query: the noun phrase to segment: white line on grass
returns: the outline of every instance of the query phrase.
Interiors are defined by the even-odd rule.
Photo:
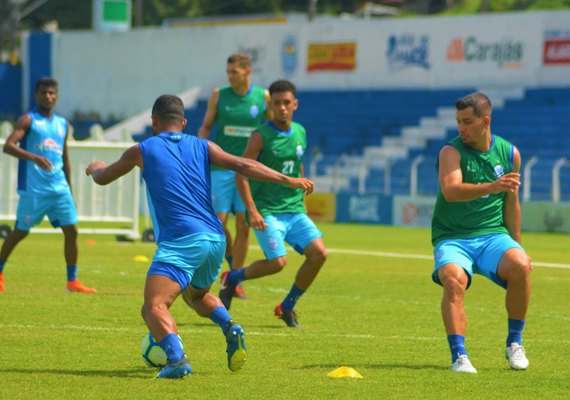
[[[433,260],[433,256],[413,254],[396,253],[371,251],[359,250],[337,249],[328,249],[328,253],[336,253],[345,254],[362,255],[380,257],[403,258],[414,259],[418,259]],[[570,264],[552,263],[532,261],[532,265],[534,266],[555,268],[570,269]]]
[[[341,338],[362,339],[394,340],[411,341],[440,341],[441,337],[403,336],[398,335],[384,336],[379,336],[367,334],[336,333],[330,334],[319,332],[308,333],[307,331],[285,328],[283,332],[269,332],[247,331],[245,335],[254,336],[289,337],[297,333],[301,333],[305,336],[324,337],[332,338],[337,337]],[[107,327],[78,325],[42,325],[20,324],[0,324],[0,328],[14,329],[39,330],[44,330],[49,329],[70,331],[68,330],[85,331],[118,332],[144,332],[147,328],[142,326],[120,327]],[[192,334],[210,334],[212,329],[183,329],[179,331]],[[539,342],[555,342],[559,344],[570,344],[569,340],[541,338]],[[526,342],[535,342],[531,339],[525,339]]]
[[[330,249],[329,247],[328,252],[331,253],[348,254],[357,255],[379,257],[401,258],[412,259],[433,260],[433,255],[410,254],[402,253],[385,252],[373,251],[361,250],[339,249]],[[570,264],[554,263],[545,262],[537,261],[533,261],[532,266],[567,269],[570,269]],[[250,246],[249,248],[253,250],[261,250],[260,246]],[[117,242],[120,244],[122,242]]]
[[[0,324],[0,328],[15,329],[24,329],[28,330],[41,329],[66,330],[89,331],[120,332],[142,331],[147,328],[137,326],[129,327],[111,327],[89,326],[82,325],[78,326],[74,325],[42,325],[20,324]],[[314,336],[325,337],[340,337],[345,338],[368,339],[376,338],[376,336],[368,334],[352,334],[348,333],[344,334],[338,333],[334,334],[320,333],[315,333]],[[269,332],[247,331],[247,335],[256,336],[279,336],[288,337],[292,334],[283,332]],[[211,330],[205,329],[186,329],[182,328],[180,331],[184,332],[205,334],[203,333],[211,333]],[[415,338],[427,340],[436,338]],[[388,338],[398,338],[396,337],[385,337]]]

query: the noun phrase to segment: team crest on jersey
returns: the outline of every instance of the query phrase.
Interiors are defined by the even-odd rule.
[[[501,177],[505,174],[504,169],[501,165],[496,165],[494,168],[494,174],[496,179],[500,178]]]
[[[64,127],[60,125],[59,127],[58,125],[57,131],[60,138],[63,138],[65,136],[65,132]]]
[[[254,104],[254,105],[251,106],[249,111],[252,118],[256,118],[259,114],[259,110],[260,111],[258,106]]]
[[[299,158],[297,159],[302,159],[304,152],[303,147],[299,144],[297,144],[296,151],[296,156]]]
[[[49,138],[47,138],[40,144],[36,147],[41,151],[45,151],[52,152],[58,154],[63,154],[63,150],[62,147],[57,144],[53,139]]]

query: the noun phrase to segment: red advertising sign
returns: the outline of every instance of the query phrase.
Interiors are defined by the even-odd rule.
[[[570,38],[566,38],[562,39],[546,39],[544,42],[544,49],[543,60],[544,64],[570,64]]]

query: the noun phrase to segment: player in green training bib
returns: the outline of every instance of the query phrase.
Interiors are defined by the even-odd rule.
[[[286,242],[306,258],[297,273],[295,281],[285,299],[274,308],[275,315],[282,319],[289,327],[299,327],[294,308],[298,300],[314,281],[327,256],[327,251],[322,238],[322,234],[311,219],[307,215],[304,204],[304,195],[302,191],[253,180],[249,181],[243,175],[237,174],[236,179],[237,186],[246,206],[250,224],[265,255],[265,259],[256,261],[247,267],[240,270],[232,270],[223,281],[219,296],[226,308],[230,308],[233,293],[237,284],[245,279],[254,279],[279,272],[285,267],[287,260]],[[302,159],[307,146],[305,129],[299,124],[292,121],[293,114],[298,105],[295,86],[290,81],[280,80],[271,84],[269,88],[272,119],[252,133],[244,154],[245,158],[256,159],[265,165],[290,177],[303,177]]]
[[[250,84],[251,60],[247,54],[239,53],[231,55],[228,59],[226,71],[229,85],[214,89],[208,103],[207,111],[198,133],[199,137],[209,139],[212,128],[216,125],[214,141],[225,151],[233,155],[242,156],[251,133],[254,129],[262,124],[267,113],[267,103],[270,97],[266,89]],[[226,257],[231,269],[241,269],[244,264],[249,244],[249,227],[245,218],[246,209],[235,185],[235,171],[218,168],[212,168],[211,176],[212,186],[212,200],[215,212],[222,222],[227,244],[226,251]],[[232,236],[226,225],[230,212],[235,214],[235,240],[232,245]],[[236,290],[236,296],[243,298],[247,297],[240,285]],[[228,273],[224,272],[222,278]]]
[[[530,297],[530,274],[532,269],[530,259],[520,244],[521,216],[519,198],[521,156],[517,148],[504,139],[491,133],[490,127],[492,106],[488,97],[480,93],[473,93],[455,102],[459,136],[451,140],[440,152],[438,162],[439,189],[432,221],[432,242],[434,246],[435,268],[431,278],[443,287],[441,310],[452,358],[452,370],[457,372],[476,373],[465,348],[466,316],[464,306],[464,296],[471,283],[473,274],[480,274],[506,289],[506,306],[508,317],[508,331],[505,354],[512,369],[525,370],[529,363],[522,345],[522,335]]]

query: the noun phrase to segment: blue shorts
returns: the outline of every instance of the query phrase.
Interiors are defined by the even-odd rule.
[[[213,207],[216,213],[223,213],[238,212],[245,213],[246,208],[240,195],[235,182],[235,172],[228,170],[215,170],[211,172],[212,198]]]
[[[314,240],[323,236],[321,232],[310,218],[304,213],[286,213],[284,214],[275,214],[264,216],[264,220],[268,226],[266,227],[265,231],[254,230],[255,234],[267,260],[270,260],[287,254],[285,246],[285,242],[292,246],[298,253],[303,254],[305,248]]]
[[[197,289],[204,289],[210,287],[217,278],[220,272],[225,253],[226,245],[225,236],[214,234],[193,234],[171,241],[160,241],[147,275],[164,275],[179,283],[183,291],[190,284]]]
[[[64,193],[42,196],[35,195],[21,194],[18,204],[16,216],[16,228],[23,231],[30,231],[30,229],[41,222],[46,215],[47,215],[50,222],[53,227],[60,227],[74,225],[78,222],[76,206],[70,191]]]
[[[498,277],[497,271],[500,261],[505,252],[513,247],[525,251],[509,234],[488,234],[486,235],[463,239],[454,239],[444,240],[440,242],[435,246],[434,251],[435,267],[432,276],[433,281],[441,285],[438,275],[438,269],[449,263],[458,264],[465,270],[469,277],[468,286],[470,286],[473,274],[479,274],[485,276],[492,281],[501,287],[506,288],[507,282]]]

